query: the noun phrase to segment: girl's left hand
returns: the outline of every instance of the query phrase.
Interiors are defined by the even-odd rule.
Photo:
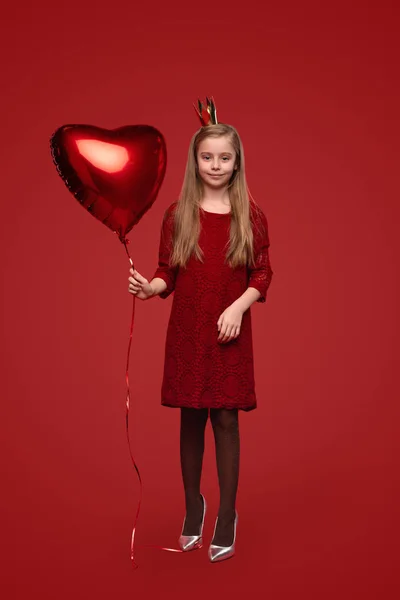
[[[240,330],[243,313],[237,306],[231,305],[221,314],[217,323],[219,333],[218,342],[225,343],[229,342],[233,339],[238,337]]]

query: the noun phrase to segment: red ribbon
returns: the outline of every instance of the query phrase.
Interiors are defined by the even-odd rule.
[[[129,451],[133,465],[138,477],[140,486],[140,494],[138,507],[135,517],[131,540],[131,555],[132,565],[135,570],[138,566],[135,562],[135,545],[134,541],[136,529],[142,498],[142,482],[139,470],[132,453],[129,434],[129,420],[130,398],[131,398],[129,382],[129,364],[135,313],[135,304],[136,296],[133,295],[132,315],[130,329],[129,341],[128,346],[125,378],[126,378],[127,393],[126,400],[126,431]],[[156,548],[167,551],[181,553],[184,552],[180,549],[169,548],[156,545],[144,544],[139,544],[139,546]],[[132,269],[135,268],[127,247],[129,240],[123,237],[121,241],[123,244],[127,254]]]

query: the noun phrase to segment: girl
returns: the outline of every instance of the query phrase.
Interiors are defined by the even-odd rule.
[[[171,204],[165,213],[161,233],[158,268],[150,282],[135,270],[130,270],[129,291],[142,301],[157,296],[165,300],[174,290],[174,295],[166,338],[161,405],[180,408],[180,454],[186,509],[186,514],[179,543],[183,551],[201,548],[206,502],[200,491],[205,429],[209,414],[214,434],[220,495],[220,505],[208,557],[213,562],[224,560],[234,555],[238,517],[235,507],[238,483],[240,442],[239,437],[238,410],[250,411],[256,408],[250,306],[255,302],[265,302],[272,275],[268,252],[269,244],[267,220],[263,212],[249,196],[245,176],[243,147],[237,131],[230,125],[220,123],[202,126],[191,139],[183,187],[178,201]]]

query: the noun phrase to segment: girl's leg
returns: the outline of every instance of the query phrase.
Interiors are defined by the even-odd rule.
[[[183,535],[198,535],[202,520],[203,510],[203,503],[200,494],[200,485],[203,459],[205,430],[208,417],[208,409],[181,408],[180,449],[181,469],[185,494],[186,512],[186,518],[184,528],[182,532]]]
[[[238,410],[216,409],[210,409],[210,417],[214,433],[216,452],[216,458],[220,492],[220,505],[218,515],[218,520],[214,538],[212,544],[223,546],[230,546],[233,542],[236,496],[238,486],[239,470],[240,446],[238,414]]]

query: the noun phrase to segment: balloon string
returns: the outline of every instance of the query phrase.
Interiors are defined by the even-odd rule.
[[[130,328],[128,348],[127,353],[126,370],[125,375],[127,392],[126,399],[126,431],[129,451],[131,459],[139,480],[140,486],[140,494],[138,506],[135,517],[134,522],[131,539],[131,553],[130,555],[133,568],[137,569],[138,565],[135,562],[135,545],[134,541],[135,537],[137,523],[141,505],[143,487],[139,469],[134,459],[131,448],[129,432],[129,414],[131,394],[130,395],[129,374],[129,370],[130,354],[132,342],[134,322],[135,312],[135,302],[136,298],[133,294],[132,314]],[[143,546],[156,548],[167,551],[181,553],[182,549],[177,549],[148,544],[138,544],[143,547]],[[127,245],[130,241],[127,238],[121,239],[128,257],[132,269],[134,269],[134,264],[128,250]]]

